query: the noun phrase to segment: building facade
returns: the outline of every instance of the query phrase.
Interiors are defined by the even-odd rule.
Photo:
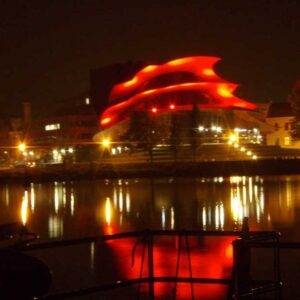
[[[271,103],[268,111],[266,119],[266,123],[272,126],[272,130],[266,134],[266,144],[270,146],[275,145],[279,146],[283,148],[300,148],[300,141],[294,141],[291,136],[292,122],[294,118],[294,114],[292,110],[291,106],[289,102],[284,102],[282,103]]]
[[[93,137],[99,130],[98,121],[98,116],[95,112],[91,104],[89,97],[83,95],[78,97],[62,101],[57,104],[56,112],[54,115],[43,118],[32,120],[28,126],[24,139],[24,143],[27,147],[27,151],[23,151],[23,155],[28,159],[30,152],[33,159],[49,163],[61,163],[67,158],[72,158],[73,161],[83,158],[82,153],[88,153],[87,148],[92,145]]]

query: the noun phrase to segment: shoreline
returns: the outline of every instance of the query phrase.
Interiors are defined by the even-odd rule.
[[[30,182],[59,181],[77,180],[84,179],[104,179],[127,178],[132,178],[171,177],[219,177],[242,176],[269,175],[291,175],[300,174],[300,159],[271,159],[266,160],[224,161],[212,161],[190,162],[162,162],[127,164],[113,163],[97,163],[99,162],[80,163],[69,165],[51,165],[44,167],[35,167],[33,168],[23,167],[11,169],[0,170],[0,183],[21,182],[25,183]]]

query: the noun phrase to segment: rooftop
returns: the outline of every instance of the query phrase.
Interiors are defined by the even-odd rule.
[[[294,115],[291,106],[289,102],[281,102],[279,103],[271,103],[267,115],[268,118],[283,117],[293,117]]]

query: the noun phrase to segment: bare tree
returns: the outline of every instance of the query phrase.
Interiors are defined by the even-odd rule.
[[[288,101],[290,102],[292,110],[295,116],[291,124],[292,124],[291,137],[295,140],[299,140],[300,138],[300,80],[298,80],[294,86],[292,90],[290,96],[289,94]]]

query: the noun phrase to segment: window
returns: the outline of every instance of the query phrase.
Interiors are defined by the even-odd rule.
[[[284,145],[286,145],[287,146],[291,144],[291,142],[290,137],[286,136],[285,138],[284,136]]]
[[[51,124],[45,125],[45,131],[49,131],[58,130],[60,129],[60,124],[58,123],[54,124]]]
[[[280,130],[279,129],[279,124],[277,123],[274,124],[275,130],[276,131]]]

